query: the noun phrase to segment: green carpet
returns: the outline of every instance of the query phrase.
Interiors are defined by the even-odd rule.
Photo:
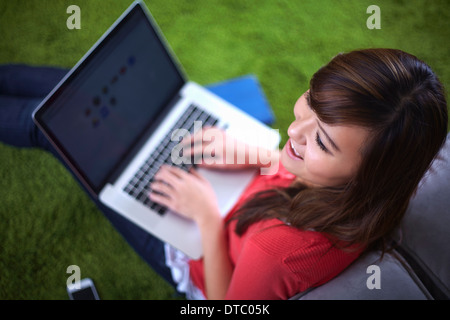
[[[248,74],[257,75],[277,118],[274,127],[279,129],[284,143],[286,130],[292,118],[292,107],[298,96],[306,90],[310,76],[337,53],[354,49],[372,47],[388,47],[401,49],[416,55],[432,66],[446,87],[450,89],[450,55],[448,41],[450,37],[450,4],[449,0],[417,1],[371,1],[362,0],[344,1],[290,0],[286,1],[264,0],[189,0],[147,0],[147,4],[190,78],[201,84],[208,84]],[[79,265],[82,277],[92,277],[102,299],[177,299],[173,290],[147,266],[126,243],[80,189],[60,163],[41,150],[22,150],[0,144],[0,299],[67,299],[65,285],[69,274],[65,273],[69,265]],[[0,63],[25,63],[35,65],[73,66],[132,1],[127,0],[83,1],[79,0],[69,1],[16,0],[0,2]],[[81,8],[81,30],[67,30],[67,6],[75,4]],[[366,8],[374,3],[381,8],[381,29],[368,30]]]

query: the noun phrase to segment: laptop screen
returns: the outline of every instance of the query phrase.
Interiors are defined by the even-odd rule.
[[[183,77],[140,5],[137,4],[86,57],[35,114],[35,119],[47,133],[94,192],[98,193],[108,177],[166,106],[184,84]]]

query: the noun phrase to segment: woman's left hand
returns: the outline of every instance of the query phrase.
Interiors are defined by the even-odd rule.
[[[220,216],[217,200],[215,193],[209,182],[194,169],[188,172],[176,167],[167,165],[163,165],[154,177],[154,181],[150,187],[152,191],[149,196],[151,200],[169,208],[174,211],[201,224],[209,219],[207,218]]]

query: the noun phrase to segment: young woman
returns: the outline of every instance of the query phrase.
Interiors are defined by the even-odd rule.
[[[186,172],[167,165],[158,172],[152,185],[152,199],[195,221],[201,230],[204,255],[200,261],[191,261],[184,256],[98,204],[115,226],[150,265],[171,283],[192,298],[230,299],[286,299],[306,289],[325,283],[340,273],[365,250],[379,249],[384,252],[388,247],[390,234],[398,225],[419,183],[444,141],[447,133],[448,110],[442,85],[429,66],[415,57],[399,50],[383,49],[371,49],[339,54],[312,76],[309,90],[300,97],[293,108],[294,120],[288,130],[289,139],[281,151],[272,153],[273,161],[279,161],[277,172],[272,175],[261,175],[255,179],[225,220],[220,217],[214,193],[210,185],[197,171]],[[0,140],[16,145],[41,147],[54,152],[29,120],[31,107],[8,106],[0,102]],[[237,169],[233,164],[220,169]],[[192,139],[203,139],[201,133]],[[222,132],[223,139],[230,139]]]

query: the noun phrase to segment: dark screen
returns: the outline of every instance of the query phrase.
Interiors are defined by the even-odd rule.
[[[158,37],[140,6],[136,5],[127,16],[101,43],[66,80],[42,108],[41,118],[45,128],[88,183],[97,192],[108,176],[152,123],[165,106],[181,87],[184,81],[175,64]]]
[[[72,299],[75,300],[97,300],[90,286],[76,291],[72,292]]]

